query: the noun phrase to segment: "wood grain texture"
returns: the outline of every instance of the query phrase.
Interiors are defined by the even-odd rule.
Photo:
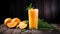
[[[7,30],[1,34],[13,34],[11,33],[15,30],[13,29],[9,29]]]
[[[20,34],[21,33],[20,29],[16,29],[11,33],[14,34]]]
[[[7,30],[8,28],[4,25],[0,25],[0,34]]]
[[[50,24],[52,25],[57,28],[53,29],[55,30],[46,31],[38,30],[31,30],[21,31],[21,30],[17,28],[13,28],[11,29],[2,24],[1,26],[0,24],[0,34],[60,34],[60,24]]]

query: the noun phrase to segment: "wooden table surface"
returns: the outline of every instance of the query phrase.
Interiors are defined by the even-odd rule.
[[[60,24],[51,24],[55,27],[57,27],[55,29],[50,31],[46,31],[36,30],[28,30],[23,32],[22,33],[20,29],[15,29],[13,28],[11,29],[2,24],[1,26],[0,24],[0,34],[60,34]]]

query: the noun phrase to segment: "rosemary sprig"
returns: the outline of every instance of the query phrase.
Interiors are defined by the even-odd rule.
[[[35,7],[32,6],[32,4],[31,2],[29,6],[25,6],[27,7],[26,10],[28,10]]]

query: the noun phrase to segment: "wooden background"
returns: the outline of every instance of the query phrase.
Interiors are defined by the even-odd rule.
[[[2,24],[5,18],[11,17],[12,18],[17,17],[21,19],[21,20],[28,19],[28,11],[24,10],[26,9],[26,5],[27,6],[32,2],[34,7],[39,9],[39,16],[41,19],[45,19],[44,20],[49,22],[50,23],[58,23],[59,25],[60,21],[60,0],[1,0],[1,4],[0,9],[1,7],[0,14],[0,24]]]

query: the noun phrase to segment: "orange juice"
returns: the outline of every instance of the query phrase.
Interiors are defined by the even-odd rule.
[[[32,8],[28,10],[29,20],[29,29],[38,29],[38,9],[34,9]]]

